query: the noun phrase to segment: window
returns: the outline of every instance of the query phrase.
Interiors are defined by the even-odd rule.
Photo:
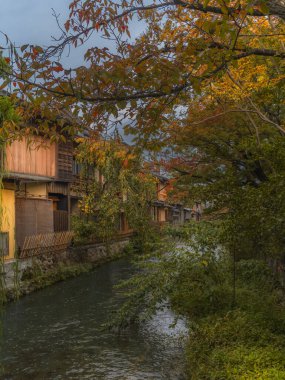
[[[8,256],[9,254],[9,233],[7,232],[0,232],[0,256]]]
[[[74,159],[73,158],[73,163],[72,167],[73,175],[79,176],[82,170],[82,165],[79,163]]]
[[[72,169],[73,175],[78,176],[83,175],[86,177],[94,177],[94,174],[95,170],[94,165],[86,165],[88,166],[84,167],[83,163],[77,162],[75,158],[73,158]]]
[[[0,148],[0,169],[2,173],[5,169],[5,155],[4,148]]]

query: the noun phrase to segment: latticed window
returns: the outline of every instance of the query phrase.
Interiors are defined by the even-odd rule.
[[[9,254],[9,233],[7,232],[0,232],[0,255],[3,256],[8,256]]]
[[[72,174],[78,176],[81,174],[82,170],[82,165],[75,160],[75,158],[73,158],[72,169]]]
[[[4,172],[5,168],[5,151],[3,147],[0,147],[0,174]]]

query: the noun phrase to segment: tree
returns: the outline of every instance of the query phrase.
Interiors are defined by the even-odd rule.
[[[124,122],[124,130],[135,135],[134,142],[142,148],[155,151],[164,150],[174,151],[175,162],[167,163],[169,169],[174,164],[180,183],[186,183],[193,196],[198,192],[215,205],[216,210],[229,207],[230,198],[235,190],[259,186],[273,176],[275,163],[265,156],[268,142],[273,147],[284,134],[284,36],[284,5],[282,1],[261,1],[254,4],[248,1],[212,1],[208,2],[178,1],[145,3],[139,0],[122,1],[92,0],[76,1],[70,3],[70,15],[63,28],[61,37],[49,48],[25,45],[20,52],[13,48],[12,70],[8,71],[2,68],[2,72],[17,83],[16,89],[42,109],[55,113],[67,108],[75,117],[82,116],[85,128],[98,133]],[[111,40],[114,45],[101,48],[95,46],[86,50],[84,64],[76,69],[66,70],[59,61],[65,48],[84,44],[92,34]],[[142,34],[134,39],[130,35],[130,23],[131,19],[144,22],[145,28]]]
[[[2,71],[18,84],[17,89],[31,99],[38,98],[42,106],[47,105],[58,113],[63,108],[69,108],[75,116],[83,114],[87,126],[95,126],[100,131],[110,125],[110,114],[115,125],[127,119],[126,131],[137,134],[137,142],[143,142],[148,148],[167,136],[169,120],[177,119],[181,107],[186,110],[193,100],[206,86],[210,86],[222,75],[236,66],[238,62],[247,62],[247,70],[254,72],[255,57],[260,58],[265,66],[274,64],[279,69],[281,77],[283,72],[284,48],[284,24],[285,6],[281,0],[261,1],[256,4],[248,1],[212,1],[198,2],[178,0],[148,3],[146,6],[142,0],[133,0],[118,2],[110,0],[87,0],[83,2],[76,0],[70,3],[70,17],[61,29],[62,34],[55,44],[46,49],[38,46],[23,45],[20,52],[12,46],[13,58],[13,72]],[[111,40],[115,47],[106,44],[103,48],[96,46],[86,49],[84,65],[74,69],[66,69],[58,61],[66,48],[84,45],[85,41],[95,36]],[[138,38],[131,38],[129,24],[132,19],[138,22],[144,22],[146,26],[144,32]]]
[[[79,191],[83,195],[80,206],[82,215],[76,220],[76,224],[79,235],[82,235],[82,230],[86,231],[86,224],[89,224],[91,230],[87,234],[90,239],[90,232],[101,239],[108,244],[118,233],[120,222],[120,217],[123,216],[125,222],[127,222],[129,229],[134,231],[137,236],[140,249],[146,250],[148,243],[152,236],[152,226],[150,210],[151,202],[156,199],[155,186],[155,178],[144,167],[143,162],[138,153],[134,153],[132,148],[125,145],[119,140],[104,140],[90,137],[78,139],[77,160],[81,164],[83,169],[81,173],[82,185]]]

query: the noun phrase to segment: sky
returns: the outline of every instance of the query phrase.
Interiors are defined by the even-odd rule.
[[[10,39],[17,47],[27,43],[37,45],[49,45],[52,41],[52,36],[58,37],[60,33],[54,17],[52,9],[60,16],[60,20],[62,24],[66,21],[69,13],[69,4],[72,0],[12,0],[8,1],[0,0],[0,31],[8,35]],[[79,51],[73,52],[69,58],[64,57],[64,63],[73,67],[82,64],[82,55]],[[3,37],[0,41],[2,45],[6,42]]]
[[[56,12],[61,14],[62,22],[68,17],[68,7],[70,0],[0,0],[1,7],[0,20],[0,30],[5,33],[7,33],[12,40],[17,43],[22,44],[30,42],[37,44],[49,43],[51,35],[58,33],[55,20],[52,15],[52,8],[54,8]]]
[[[70,0],[0,0],[0,31],[8,35],[10,39],[17,47],[27,43],[37,45],[49,45],[52,41],[52,36],[58,37],[60,34],[56,21],[52,14],[52,8],[56,13],[60,15],[60,21],[63,25],[68,17]],[[69,57],[63,55],[63,65],[73,67],[82,65],[83,61],[82,54],[86,47],[94,45],[94,40],[90,39],[84,49],[72,49]],[[145,24],[136,22],[136,24],[131,26],[132,34],[138,35],[143,29]],[[98,40],[95,45],[102,46],[106,44],[106,40]],[[5,38],[0,38],[0,45],[5,45]]]

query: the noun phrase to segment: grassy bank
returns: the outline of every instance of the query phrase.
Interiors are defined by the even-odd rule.
[[[179,269],[180,277],[171,296],[173,307],[181,314],[188,317],[189,324],[189,335],[186,353],[186,359],[188,378],[194,380],[285,380],[285,304],[284,289],[264,259],[239,259],[234,263],[231,255],[221,249],[217,249],[215,229],[208,231],[202,226],[203,235],[200,242],[197,234],[195,248],[191,242],[190,247],[197,249],[197,243],[201,247],[197,257],[189,252],[181,255],[184,267]],[[185,239],[181,230],[178,234],[180,238]]]
[[[237,294],[235,305],[226,307],[222,310],[218,308],[208,313],[204,312],[200,317],[196,318],[193,327],[191,324],[186,355],[189,379],[198,380],[221,380],[225,379],[234,380],[240,379],[245,380],[254,379],[267,380],[280,380],[285,379],[285,318],[284,295],[278,283],[274,281],[269,271],[259,262],[240,262],[238,266],[238,277],[236,289]],[[231,298],[231,289],[226,286],[227,290],[223,296]],[[185,305],[184,311],[188,316],[190,322],[191,314]],[[259,267],[259,271],[247,270],[253,267]]]
[[[285,379],[285,341],[284,326],[275,326],[272,322],[267,320],[262,316],[238,309],[229,312],[223,315],[213,315],[205,319],[199,321],[196,327],[190,332],[186,356],[187,362],[187,368],[189,379],[198,380],[221,380],[226,379],[239,380],[280,380]],[[284,320],[279,322],[284,324]]]

